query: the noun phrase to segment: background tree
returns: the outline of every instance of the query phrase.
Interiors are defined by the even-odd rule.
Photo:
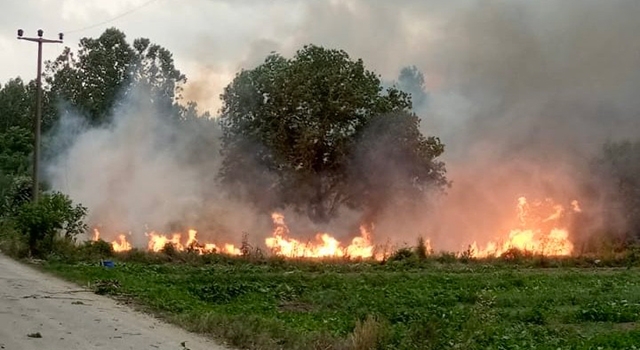
[[[174,106],[182,97],[181,93],[183,89],[182,86],[186,81],[186,77],[175,67],[172,53],[168,50],[156,44],[151,43],[149,39],[143,38],[134,40],[133,47],[135,54],[133,64],[132,77],[134,84],[141,85],[147,88],[151,96],[158,103],[162,103],[161,107],[170,108]]]
[[[601,155],[594,160],[594,180],[598,181],[596,186],[604,196],[603,201],[608,204],[606,210],[610,224],[616,222],[615,218],[621,215],[624,223],[623,234],[627,240],[640,240],[640,142],[623,141],[615,143],[608,143],[604,145]]]
[[[13,176],[22,175],[26,175],[29,171],[30,161],[29,157],[32,152],[33,146],[33,135],[31,131],[18,126],[12,126],[7,130],[0,134],[0,173]]]
[[[410,94],[414,110],[418,110],[426,105],[429,97],[425,91],[425,81],[424,74],[415,66],[408,66],[403,68],[402,69],[398,77],[398,82],[397,86],[400,90]]]
[[[26,130],[32,130],[33,120],[33,110],[35,94],[35,89],[30,89],[29,85],[24,83],[20,77],[9,80],[4,86],[0,87],[0,133],[6,132],[13,127],[19,127]]]
[[[397,116],[410,111],[411,103],[407,94],[392,87],[383,92],[379,77],[364,68],[363,60],[351,60],[346,52],[309,45],[298,51],[292,59],[286,59],[277,54],[272,54],[258,67],[240,72],[226,89],[221,97],[223,101],[220,119],[223,132],[222,152],[224,157],[221,175],[223,181],[241,189],[245,195],[266,210],[288,205],[305,212],[315,221],[326,221],[334,215],[342,203],[359,208],[369,202],[350,189],[350,168],[357,145],[377,116],[397,111],[401,114],[389,114],[388,119],[395,122]]]
[[[30,168],[32,160],[30,156],[33,148],[33,103],[35,95],[35,84],[26,84],[19,78],[8,80],[4,86],[0,87],[0,218],[12,215],[20,205],[30,200],[31,194]]]

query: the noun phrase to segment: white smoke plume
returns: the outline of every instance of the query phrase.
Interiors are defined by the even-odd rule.
[[[89,208],[88,224],[105,228],[108,238],[113,238],[115,233],[132,233],[132,243],[138,246],[145,246],[147,240],[143,234],[150,229],[168,233],[197,227],[203,231],[200,235],[213,239],[228,239],[237,232],[255,232],[257,227],[269,230],[268,220],[262,224],[250,207],[226,200],[217,187],[210,185],[217,172],[219,159],[215,129],[185,128],[166,117],[165,111],[156,110],[145,93],[139,90],[123,100],[114,111],[112,121],[107,125],[99,127],[87,127],[79,116],[65,115],[52,135],[61,151],[48,165],[48,177],[53,188],[69,194],[71,198]]]

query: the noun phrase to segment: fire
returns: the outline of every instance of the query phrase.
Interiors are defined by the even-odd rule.
[[[117,252],[121,252],[131,250],[132,248],[131,244],[126,240],[126,236],[123,234],[118,235],[118,239],[112,242],[112,246],[114,251]]]
[[[219,247],[215,244],[211,243],[202,244],[197,241],[197,230],[190,229],[188,232],[188,237],[184,244],[182,239],[183,235],[180,233],[174,233],[170,235],[166,235],[152,231],[144,234],[148,237],[147,250],[159,253],[167,244],[171,244],[176,250],[181,251],[188,250],[198,252],[199,254],[214,253],[223,253],[231,255],[241,255],[240,249],[231,244],[225,244]],[[127,239],[127,235],[120,234],[117,239],[111,242],[112,247],[115,252],[122,252],[131,250],[133,246]],[[93,240],[96,241],[100,239],[100,233],[98,229],[94,229]]]
[[[475,257],[499,256],[513,249],[550,256],[566,256],[572,254],[574,247],[569,238],[567,218],[569,213],[580,213],[581,209],[578,201],[571,201],[569,210],[549,199],[530,203],[523,197],[519,197],[517,203],[517,227],[509,231],[506,237],[491,241],[481,248],[475,241],[470,247],[469,253]],[[305,242],[290,237],[290,232],[282,213],[272,213],[273,229],[270,237],[265,239],[265,244],[274,254],[286,257],[309,258],[338,257],[383,259],[383,257],[375,254],[372,236],[373,225],[360,225],[359,235],[353,238],[347,246],[330,234],[324,232],[316,233],[313,240]],[[233,244],[227,243],[219,245],[212,243],[200,243],[197,238],[198,231],[191,229],[185,234],[179,233],[165,234],[154,231],[146,232],[147,242],[146,248],[153,252],[159,252],[169,244],[179,251],[192,251],[200,254],[221,253],[232,255],[241,255],[241,250]],[[134,246],[128,240],[128,235],[120,234],[111,243],[114,251],[119,252],[131,250]],[[94,228],[93,240],[100,240],[100,232]],[[426,239],[425,244],[428,251],[432,251],[430,239]]]
[[[274,230],[271,237],[267,238],[265,241],[266,246],[272,250],[275,254],[290,257],[318,258],[321,257],[353,257],[368,258],[372,257],[374,248],[371,242],[371,235],[365,226],[360,226],[360,236],[353,238],[350,245],[343,247],[339,241],[328,233],[318,233],[315,237],[315,242],[311,242],[305,243],[289,237],[289,230],[284,220],[284,216],[279,213],[273,213],[272,218],[274,225]]]
[[[561,223],[566,214],[565,208],[548,199],[542,202],[535,202],[530,205],[525,197],[519,197],[517,206],[519,227],[510,231],[508,237],[501,242],[491,241],[481,250],[475,242],[471,245],[471,252],[476,257],[499,256],[511,249],[516,249],[537,254],[553,256],[567,256],[572,254],[574,247],[569,238],[569,230]],[[581,210],[578,202],[574,200],[571,204],[573,212],[580,214]],[[551,211],[550,215],[545,211]]]

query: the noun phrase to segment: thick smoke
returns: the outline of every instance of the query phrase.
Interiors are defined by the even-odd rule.
[[[431,94],[433,104],[424,107],[424,114],[438,126],[431,130],[441,133],[448,148],[448,161],[453,187],[439,213],[444,220],[440,229],[450,237],[483,238],[513,212],[511,205],[520,194],[536,198],[551,197],[566,205],[572,198],[581,201],[588,215],[599,216],[603,208],[613,204],[594,201],[584,187],[592,179],[588,163],[600,150],[605,141],[638,137],[640,104],[634,94],[640,86],[640,38],[635,34],[640,28],[640,4],[633,2],[587,2],[484,3],[455,15],[445,28],[448,35],[437,43],[438,50],[429,58],[429,64],[444,77],[441,86]],[[583,237],[602,228],[596,220],[593,225],[573,234]],[[601,183],[598,187],[606,188],[609,184]]]
[[[386,76],[399,72],[401,66],[416,65],[425,75],[426,103],[414,106],[421,118],[424,134],[440,136],[447,147],[444,156],[453,186],[436,211],[412,212],[391,212],[378,224],[378,234],[413,243],[417,234],[431,237],[436,248],[458,250],[475,240],[481,241],[505,235],[515,223],[517,197],[525,195],[532,199],[552,198],[567,206],[573,198],[581,201],[586,216],[597,217],[611,204],[590,192],[606,191],[607,183],[598,183],[595,189],[585,190],[585,183],[591,182],[589,163],[606,141],[637,138],[640,127],[640,100],[636,97],[640,83],[640,38],[636,35],[640,30],[640,3],[633,1],[570,1],[566,2],[490,1],[427,2],[407,1],[400,4],[365,1],[341,1],[310,4],[312,16],[298,32],[298,42],[312,42],[343,48]],[[582,237],[600,231],[602,223],[597,219],[590,219],[590,225],[573,234]]]
[[[514,221],[516,200],[520,195],[538,199],[550,197],[567,206],[572,199],[579,199],[586,214],[596,218],[609,203],[584,188],[591,178],[589,162],[600,150],[604,142],[637,138],[640,127],[640,35],[640,1],[409,1],[397,2],[353,0],[309,2],[296,8],[301,19],[296,26],[247,43],[242,66],[249,69],[273,49],[287,56],[307,42],[346,50],[353,57],[360,57],[386,80],[392,80],[403,66],[414,65],[425,75],[426,99],[414,107],[422,119],[423,134],[440,136],[447,147],[444,156],[452,186],[437,209],[386,212],[380,216],[377,227],[378,243],[386,240],[413,243],[419,234],[431,238],[435,249],[461,250],[474,240],[481,242],[507,233]],[[73,198],[89,206],[96,221],[117,223],[125,230],[145,225],[162,226],[172,222],[220,223],[221,231],[261,233],[269,231],[268,218],[251,211],[250,206],[228,200],[208,181],[218,168],[215,162],[184,164],[182,151],[194,135],[176,131],[151,116],[155,114],[131,101],[115,114],[113,126],[81,132],[70,149],[51,166],[53,186],[71,194]],[[198,62],[208,70],[201,77],[216,77],[216,83],[199,80],[189,90],[190,95],[210,101],[221,91],[221,77],[230,78],[234,65]],[[324,228],[300,221],[303,228],[342,231],[358,214],[350,213]],[[599,220],[575,234],[583,237],[600,229]],[[604,190],[608,185],[600,182],[594,191]],[[206,61],[207,53],[198,51],[199,59]],[[215,159],[218,153],[211,149],[206,154]],[[164,142],[167,138],[175,140],[170,147]]]
[[[112,121],[103,127],[87,127],[79,116],[65,115],[51,137],[59,154],[49,162],[47,169],[52,188],[66,192],[75,200],[89,208],[88,222],[93,226],[102,226],[105,239],[112,239],[116,233],[132,232],[132,243],[138,246],[145,246],[147,239],[144,234],[148,229],[166,233],[184,231],[188,228],[198,228],[200,238],[221,241],[239,241],[242,232],[258,232],[270,229],[269,222],[256,215],[249,204],[234,202],[226,197],[214,183],[219,165],[218,131],[215,122],[205,121],[175,122],[167,112],[154,108],[148,95],[138,90],[122,101],[114,111]]]
[[[47,137],[51,155],[46,167],[48,179],[53,189],[62,191],[89,209],[88,224],[100,230],[102,238],[110,241],[122,233],[130,233],[129,241],[136,247],[145,247],[148,241],[146,234],[152,231],[168,234],[196,229],[200,241],[210,243],[231,243],[238,246],[246,234],[251,245],[261,247],[273,229],[270,213],[261,211],[249,201],[221,186],[217,180],[221,164],[220,147],[220,130],[215,120],[176,120],[173,111],[160,110],[152,103],[147,90],[138,88],[118,103],[108,124],[97,127],[88,125],[83,117],[67,112]],[[358,213],[344,209],[341,220],[323,224],[315,223],[291,209],[284,209],[284,213],[293,236],[302,240],[311,239],[316,232],[329,231],[343,237],[357,231]],[[265,172],[257,168],[255,174]]]

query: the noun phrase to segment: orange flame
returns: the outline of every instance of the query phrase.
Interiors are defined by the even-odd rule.
[[[370,232],[363,226],[360,227],[360,236],[353,238],[351,244],[345,247],[335,238],[327,233],[317,233],[315,237],[315,242],[304,243],[292,238],[288,238],[289,230],[284,220],[284,215],[277,213],[273,213],[272,218],[275,227],[271,237],[265,239],[266,246],[272,250],[275,254],[290,257],[318,258],[321,257],[337,257],[368,258],[372,257],[374,248],[371,242]]]
[[[131,244],[127,241],[126,236],[123,234],[118,235],[118,239],[112,242],[112,246],[114,251],[117,252],[121,252],[131,250],[132,248]]]
[[[542,255],[559,256],[571,255],[574,247],[569,238],[569,231],[563,223],[568,211],[564,207],[549,200],[530,204],[525,197],[519,197],[517,205],[518,227],[510,231],[507,237],[489,242],[481,249],[475,241],[470,247],[469,253],[475,257],[499,256],[512,249],[516,249]],[[371,258],[380,260],[384,256],[375,254],[371,233],[373,226],[361,225],[357,236],[346,246],[333,236],[323,232],[317,233],[312,241],[305,242],[289,237],[290,233],[283,214],[277,212],[272,214],[274,228],[270,237],[265,239],[265,244],[274,254],[289,257],[313,258],[330,257]],[[241,250],[233,244],[200,243],[197,239],[197,230],[189,229],[186,236],[181,233],[164,234],[153,231],[145,233],[148,239],[147,250],[159,253],[168,243],[179,251],[193,251],[200,254],[221,253],[232,255],[241,255]],[[134,247],[127,239],[127,235],[121,233],[111,244],[115,252],[130,251]],[[580,213],[581,209],[577,200],[571,203],[571,212]],[[94,229],[93,240],[100,240],[100,234],[98,229]],[[426,251],[432,251],[430,239],[425,239]]]
[[[144,234],[148,237],[147,250],[159,253],[167,244],[171,244],[176,250],[181,251],[189,250],[197,252],[200,254],[215,253],[222,253],[232,255],[241,255],[240,249],[231,244],[225,244],[219,248],[216,244],[210,243],[202,244],[197,241],[197,230],[190,229],[188,232],[188,239],[183,245],[182,240],[182,233],[174,233],[169,236],[153,231]],[[131,250],[133,246],[127,239],[126,235],[120,234],[117,239],[111,242],[114,252],[122,252]],[[96,241],[100,239],[100,233],[98,229],[94,229],[93,240]]]
[[[518,219],[520,224],[520,228],[511,230],[507,238],[500,243],[493,241],[487,243],[486,248],[480,249],[475,241],[471,246],[472,255],[476,257],[499,256],[512,249],[520,250],[537,254],[553,256],[567,256],[572,254],[574,247],[572,243],[569,239],[569,233],[567,229],[561,226],[561,220],[565,215],[565,209],[560,205],[554,204],[550,199],[543,202],[533,203],[533,209],[540,210],[545,209],[545,204],[553,209],[553,212],[545,217],[542,212],[537,215],[533,212],[525,197],[518,198]],[[571,201],[572,210],[577,213],[581,212],[578,201]]]

